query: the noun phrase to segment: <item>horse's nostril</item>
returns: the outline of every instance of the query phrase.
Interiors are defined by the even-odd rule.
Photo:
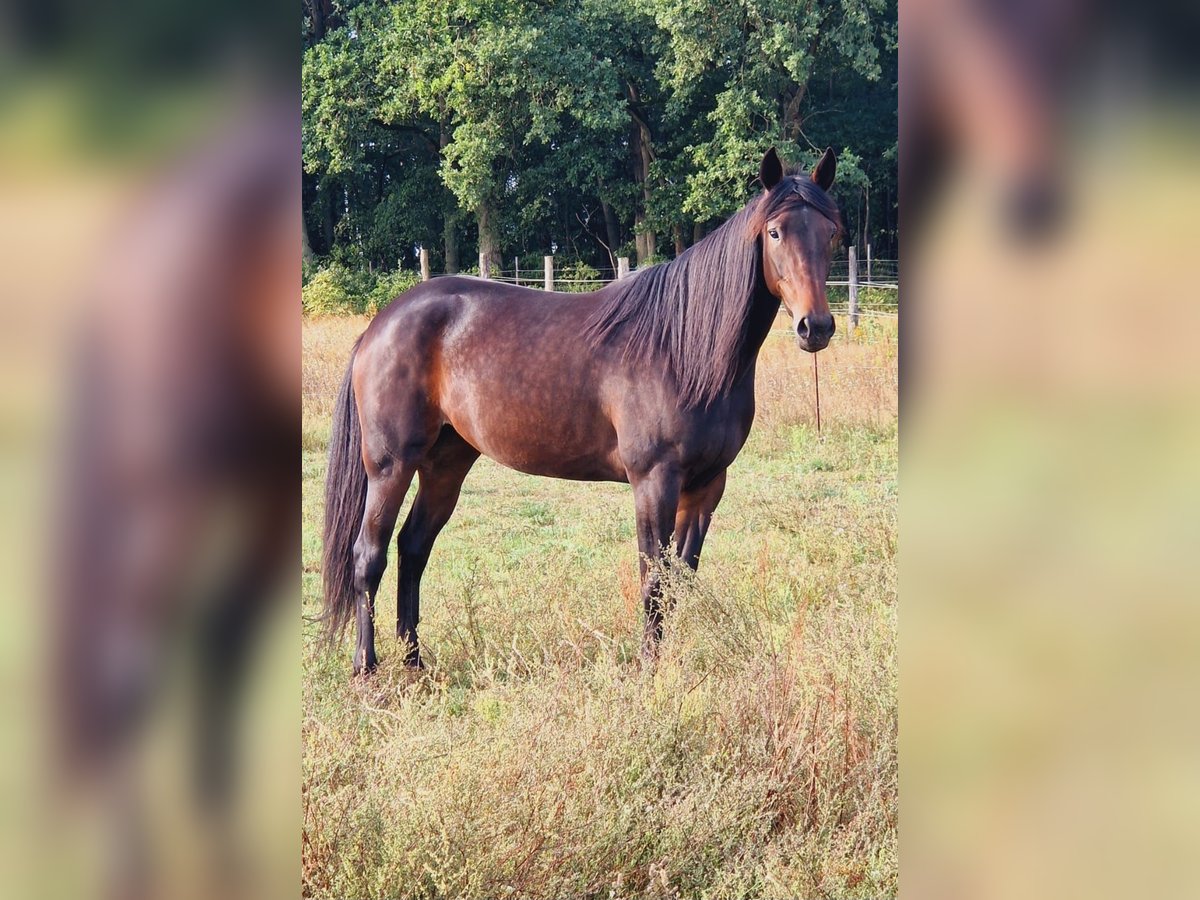
[[[802,317],[797,321],[796,329],[798,336],[805,339],[809,336],[809,324],[808,317]]]

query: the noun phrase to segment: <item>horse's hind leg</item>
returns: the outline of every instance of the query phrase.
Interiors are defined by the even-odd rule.
[[[418,636],[420,582],[436,538],[453,513],[466,475],[479,456],[479,452],[466,443],[459,435],[446,426],[429,455],[429,462],[420,468],[418,490],[411,509],[398,537],[399,571],[397,622],[397,638],[406,644],[406,665],[417,667],[421,665]]]
[[[372,671],[378,665],[374,643],[374,617],[375,599],[387,562],[387,549],[399,510],[416,469],[414,465],[397,463],[382,473],[369,476],[363,518],[355,548],[355,573],[357,641],[353,661],[353,673],[357,675]]]

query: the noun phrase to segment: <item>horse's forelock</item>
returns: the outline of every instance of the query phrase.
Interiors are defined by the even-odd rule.
[[[760,195],[753,204],[752,213],[748,220],[748,238],[753,239],[766,226],[766,222],[778,215],[786,208],[797,205],[808,205],[835,224],[840,232],[844,229],[839,209],[831,196],[811,179],[807,172],[799,170],[791,172],[770,190]]]

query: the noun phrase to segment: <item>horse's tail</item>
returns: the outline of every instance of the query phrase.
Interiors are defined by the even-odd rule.
[[[367,477],[362,456],[362,438],[352,376],[355,357],[361,338],[354,346],[338,396],[332,422],[326,478],[323,541],[324,621],[328,638],[332,643],[340,637],[355,610],[356,601],[354,548],[364,512],[367,489]]]

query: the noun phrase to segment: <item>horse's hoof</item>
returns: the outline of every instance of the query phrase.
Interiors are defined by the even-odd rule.
[[[352,679],[356,680],[368,678],[375,673],[378,668],[378,660],[372,655],[366,659],[365,663],[361,662],[356,658],[352,667]]]
[[[400,648],[404,654],[404,664],[406,668],[416,670],[421,670],[425,668],[424,664],[421,658],[420,647],[414,638],[409,638],[399,637]]]

